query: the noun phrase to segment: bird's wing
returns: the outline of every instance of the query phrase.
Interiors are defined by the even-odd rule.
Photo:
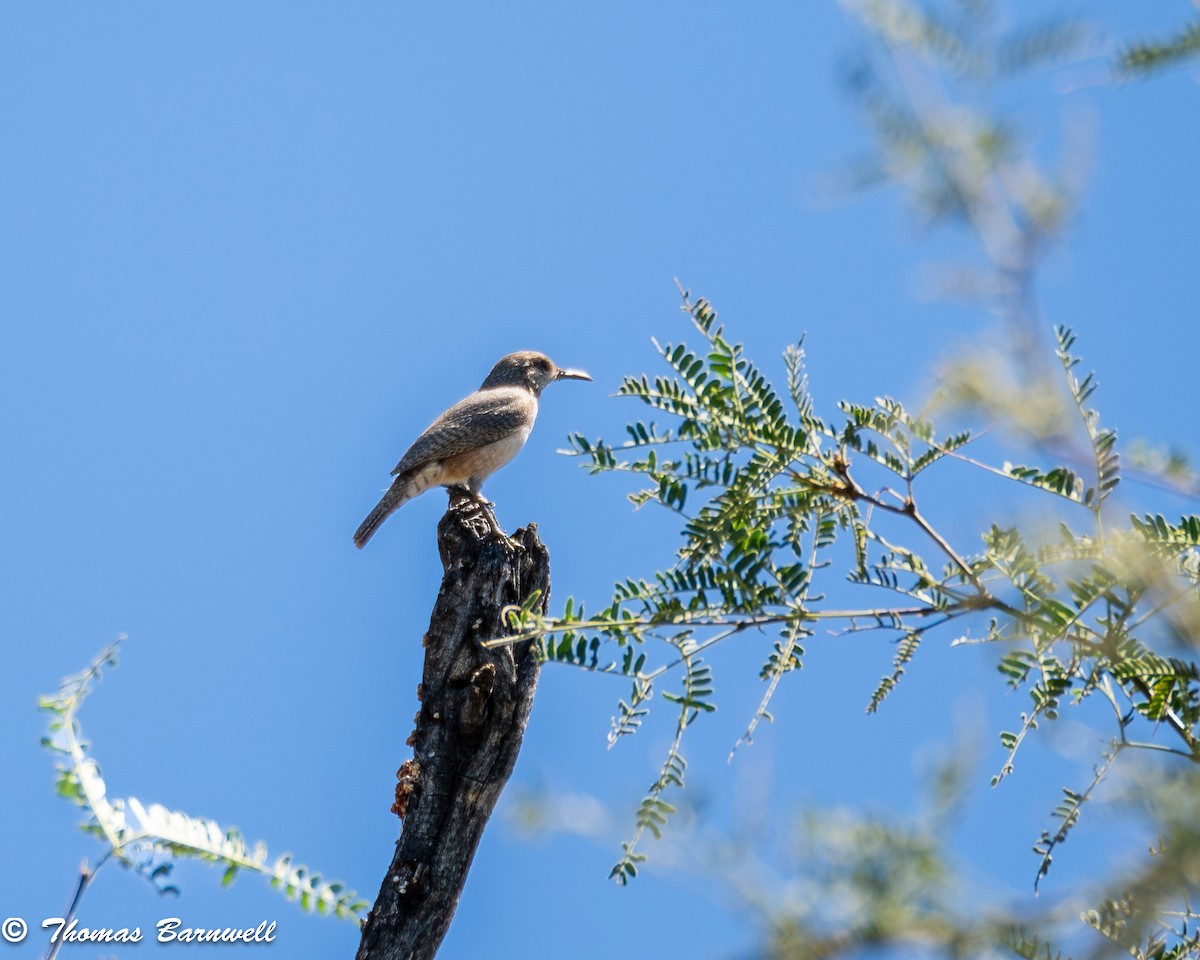
[[[536,399],[523,388],[495,388],[474,393],[453,405],[434,421],[413,444],[392,471],[394,476],[434,461],[501,440],[531,423],[536,413]]]

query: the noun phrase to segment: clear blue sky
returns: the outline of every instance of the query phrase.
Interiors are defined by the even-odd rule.
[[[123,665],[99,687],[81,716],[113,792],[215,818],[350,883],[373,901],[398,825],[387,809],[414,709],[423,635],[440,575],[433,532],[445,502],[438,492],[405,507],[362,553],[349,539],[409,441],[446,405],[475,388],[500,354],[533,347],[596,378],[551,389],[527,450],[486,488],[508,528],[536,520],[552,553],[555,596],[603,602],[613,579],[669,562],[673,526],[660,516],[631,513],[618,480],[589,477],[555,451],[570,431],[617,436],[632,409],[610,396],[623,374],[656,369],[650,339],[686,336],[672,277],[714,301],[733,332],[776,374],[780,350],[807,330],[812,384],[826,413],[840,397],[918,396],[932,360],[993,323],[988,317],[913,296],[930,251],[896,193],[879,193],[831,210],[811,204],[812,183],[868,141],[836,78],[857,36],[837,4],[474,4],[9,4],[0,13],[0,79],[5,146],[0,155],[0,459],[0,644],[0,742],[5,770],[0,915],[38,919],[62,912],[78,861],[99,849],[75,828],[79,811],[56,799],[34,699],[124,631]],[[1059,108],[1095,119],[1095,161],[1080,220],[1044,278],[1047,320],[1072,324],[1103,385],[1098,402],[1123,435],[1192,442],[1196,386],[1184,362],[1162,377],[1163,358],[1196,356],[1199,102],[1195,76],[1183,70],[1147,84],[1083,86],[1042,112],[1036,100],[1067,84],[1051,78],[1028,96],[1049,141]],[[993,734],[1023,706],[1000,698],[971,722],[969,705],[929,701],[942,670],[998,691],[990,652],[931,650],[878,719],[860,711],[894,651],[882,636],[813,641],[807,670],[789,680],[757,745],[728,768],[723,759],[759,696],[755,666],[728,672],[719,714],[693,745],[693,782],[718,823],[737,818],[737,796],[769,775],[775,816],[831,799],[908,810],[926,746],[975,721],[986,744],[980,783],[1001,759]],[[625,891],[605,880],[617,848],[559,836],[526,843],[499,816],[485,837],[444,955],[528,956],[513,927],[531,922],[549,957],[591,958],[680,944],[702,957],[728,956],[752,944],[752,928],[699,883],[652,875]],[[604,735],[622,683],[547,668],[513,786],[593,793],[629,821],[665,745],[661,727],[607,752]],[[152,925],[164,914],[214,927],[278,919],[280,958],[351,956],[358,939],[352,925],[305,917],[249,875],[222,892],[217,873],[189,863],[176,872],[182,898],[159,901],[142,880],[107,868],[87,896],[81,919],[92,926]],[[962,842],[1006,890],[1026,894],[1036,865],[1028,850],[1058,797],[981,791],[976,821],[992,827]],[[1138,35],[1187,14],[1189,3],[1134,16],[1114,2],[1091,5],[1110,37]],[[1029,762],[1062,766],[1064,784],[1078,768],[1049,751]],[[947,509],[942,519],[967,531],[978,519]]]

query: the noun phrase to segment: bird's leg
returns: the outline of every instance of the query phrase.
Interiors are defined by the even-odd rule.
[[[470,497],[483,507],[489,509],[494,508],[495,503],[486,499],[478,488],[467,486],[467,490]]]
[[[492,533],[503,541],[507,543],[511,544],[512,542],[506,533],[500,526],[492,508],[495,505],[481,498],[477,501],[479,510]]]

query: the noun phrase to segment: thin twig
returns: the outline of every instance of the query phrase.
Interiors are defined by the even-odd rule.
[[[75,888],[74,893],[63,918],[64,922],[50,944],[43,960],[55,960],[64,941],[63,934],[75,917],[81,898],[99,870],[108,859],[109,854],[105,854],[94,868],[89,868],[86,858],[82,861],[79,870],[79,878]]]

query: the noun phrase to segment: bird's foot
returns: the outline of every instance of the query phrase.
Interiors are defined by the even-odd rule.
[[[465,487],[449,486],[452,508],[460,510],[469,523],[485,536],[489,534],[499,540],[505,547],[510,556],[525,549],[523,545],[509,537],[501,527],[494,513],[494,503],[487,500]]]

